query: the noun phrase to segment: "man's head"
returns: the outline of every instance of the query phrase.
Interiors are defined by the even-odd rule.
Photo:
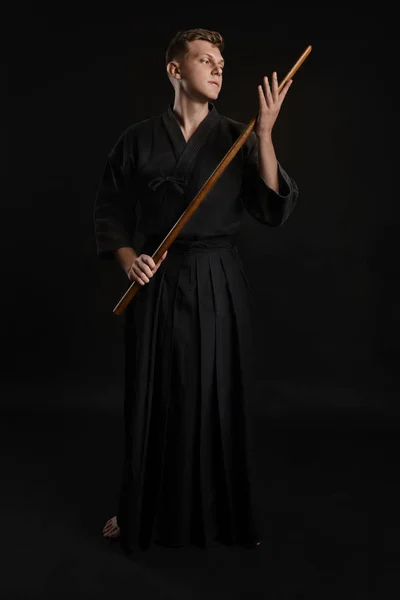
[[[195,100],[215,100],[218,96],[222,83],[222,73],[224,62],[221,53],[224,47],[224,41],[220,33],[203,29],[191,29],[176,34],[169,44],[166,53],[166,65],[169,78],[176,91],[180,88],[190,97]]]

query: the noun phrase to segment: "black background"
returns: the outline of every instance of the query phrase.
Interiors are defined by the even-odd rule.
[[[226,40],[224,86],[216,104],[218,112],[247,123],[257,110],[257,84],[276,69],[280,80],[310,43],[314,48],[295,76],[273,132],[278,159],[299,185],[301,197],[296,211],[282,228],[265,227],[246,215],[237,241],[253,292],[257,319],[258,397],[254,399],[254,415],[264,418],[272,445],[283,443],[274,468],[289,476],[287,447],[308,448],[307,458],[318,456],[328,429],[333,446],[331,467],[338,478],[341,466],[334,463],[334,456],[364,473],[359,492],[362,498],[378,485],[386,499],[396,465],[399,406],[399,332],[398,255],[399,221],[397,182],[396,36],[394,15],[380,4],[378,10],[323,4],[316,8],[246,4],[237,7],[203,4],[162,6],[115,3],[108,6],[62,3],[21,7],[10,21],[14,31],[9,44],[9,108],[4,116],[9,134],[8,188],[3,207],[2,378],[6,456],[15,456],[8,472],[16,487],[11,505],[22,493],[21,482],[35,480],[29,462],[22,460],[29,448],[37,458],[35,469],[47,467],[58,441],[63,448],[78,437],[82,443],[62,454],[61,467],[54,461],[53,477],[66,481],[61,468],[85,463],[96,482],[106,467],[112,492],[104,493],[96,520],[79,493],[73,494],[83,523],[93,525],[93,537],[114,500],[119,474],[112,461],[118,461],[122,426],[123,318],[111,313],[128,284],[116,264],[97,260],[92,217],[95,195],[107,153],[126,126],[162,111],[173,99],[173,90],[165,74],[164,56],[167,43],[177,30],[198,27],[220,30]],[[351,598],[365,598],[372,565],[384,565],[380,554],[362,564]],[[310,598],[314,588],[300,579],[296,592]],[[304,597],[278,585],[279,598]],[[374,507],[383,511],[385,499],[377,494]],[[310,427],[317,445],[307,446]],[[16,465],[27,467],[17,477]],[[47,468],[42,482],[52,480]],[[379,600],[393,597],[380,592]],[[78,483],[71,474],[71,488]]]

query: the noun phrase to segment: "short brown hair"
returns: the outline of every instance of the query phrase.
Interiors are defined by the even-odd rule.
[[[222,54],[224,47],[224,40],[222,36],[219,32],[205,29],[198,28],[184,31],[178,31],[170,42],[167,48],[166,55],[166,64],[179,57],[183,56],[187,51],[187,44],[192,41],[197,40],[204,40],[209,42],[218,48]]]

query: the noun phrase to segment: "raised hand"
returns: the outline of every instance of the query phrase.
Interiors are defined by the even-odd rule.
[[[255,133],[260,139],[266,136],[270,136],[274,125],[285,97],[292,83],[292,79],[288,80],[280,92],[276,72],[274,72],[272,76],[272,82],[271,86],[267,76],[264,77],[263,84],[258,86],[259,110],[257,120],[255,127]]]

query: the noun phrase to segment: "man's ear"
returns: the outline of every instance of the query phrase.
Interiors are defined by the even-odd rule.
[[[179,65],[176,61],[170,61],[167,66],[167,71],[170,76],[174,78],[179,79],[181,78],[180,72]]]

